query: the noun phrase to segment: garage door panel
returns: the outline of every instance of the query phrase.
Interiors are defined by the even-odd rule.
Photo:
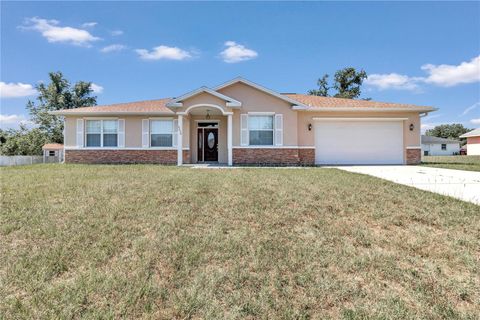
[[[315,158],[317,164],[403,164],[403,125],[401,121],[320,121],[315,124],[315,141],[316,153]]]

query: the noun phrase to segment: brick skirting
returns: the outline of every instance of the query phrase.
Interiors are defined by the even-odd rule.
[[[420,163],[421,161],[421,149],[406,149],[406,161],[407,165],[415,165]]]
[[[132,164],[136,163],[149,164],[177,164],[177,150],[65,150],[65,163],[78,163],[101,164]],[[183,150],[183,159],[184,163],[190,163],[190,150]]]
[[[259,165],[314,165],[315,155],[314,149],[284,148],[233,148],[233,164],[242,165],[250,164]]]
[[[298,149],[299,163],[300,165],[309,166],[314,165],[315,163],[315,149],[313,148],[307,148],[305,149]]]

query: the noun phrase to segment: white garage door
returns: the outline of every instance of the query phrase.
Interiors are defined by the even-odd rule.
[[[333,120],[317,120],[315,123],[315,160],[316,164],[403,164],[403,125],[402,121],[396,120],[384,120],[380,121],[376,120]]]

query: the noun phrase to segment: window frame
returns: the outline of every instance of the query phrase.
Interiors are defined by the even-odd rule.
[[[85,118],[84,121],[84,147],[87,148],[118,148],[119,142],[118,143],[119,135],[119,119],[117,118]],[[115,121],[116,123],[116,133],[117,137],[116,142],[116,146],[104,146],[104,127],[103,122],[105,121]],[[88,141],[87,137],[89,133],[87,131],[87,125],[88,121],[100,121],[100,133],[90,133],[93,134],[100,134],[100,146],[89,146],[87,145]],[[113,134],[111,133],[105,133],[108,134]]]
[[[248,115],[247,119],[248,137],[248,146],[259,147],[274,147],[275,145],[275,113],[273,112],[249,112]],[[250,139],[251,135],[251,131],[271,131],[272,133],[272,144],[251,144]],[[272,128],[270,129],[251,129],[250,126],[250,119],[254,117],[270,117],[272,121]]]
[[[149,124],[148,128],[149,134],[149,148],[155,148],[159,149],[168,148],[173,148],[174,146],[175,125],[174,120],[173,118],[149,118]],[[171,136],[171,145],[169,146],[152,146],[152,134],[170,134]],[[166,121],[170,122],[172,127],[172,131],[170,132],[157,132],[153,133],[152,130],[152,122],[154,122],[155,121]]]

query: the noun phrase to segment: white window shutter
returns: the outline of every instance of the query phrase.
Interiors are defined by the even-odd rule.
[[[142,119],[142,147],[144,148],[148,148],[150,144],[149,141],[149,119]]]
[[[249,139],[248,120],[248,114],[241,114],[241,126],[240,124],[241,130],[241,140],[240,142],[241,146],[248,146],[249,144]]]
[[[76,126],[76,142],[77,148],[82,148],[84,145],[84,120],[82,119],[77,119]]]
[[[179,120],[175,119],[173,121],[173,129],[172,142],[172,146],[176,147],[178,142],[178,132],[179,130],[178,125],[178,121]]]
[[[125,120],[123,119],[119,119],[118,122],[118,147],[122,148],[125,147]]]
[[[275,145],[278,146],[282,146],[283,144],[283,115],[281,114],[275,114]]]

